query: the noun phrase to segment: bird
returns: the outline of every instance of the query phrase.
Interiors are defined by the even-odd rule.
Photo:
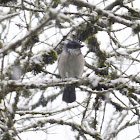
[[[84,62],[84,57],[81,51],[81,49],[83,46],[79,41],[75,40],[69,42],[65,45],[64,46],[62,52],[60,55],[58,62],[58,66],[59,74],[62,79],[65,78],[81,78],[83,73],[85,61]],[[62,100],[66,102],[67,103],[71,103],[75,101],[76,101],[76,97],[75,86],[73,85],[68,85],[64,87],[64,91],[63,93]]]

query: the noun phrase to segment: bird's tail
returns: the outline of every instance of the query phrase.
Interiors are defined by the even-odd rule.
[[[63,98],[62,96],[63,101],[65,101],[67,103],[71,103],[75,101],[76,99],[75,87],[73,86],[68,86],[65,88],[64,89]]]

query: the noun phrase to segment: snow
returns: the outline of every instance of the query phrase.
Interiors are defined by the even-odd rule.
[[[101,81],[101,77],[99,77],[99,76],[95,74],[91,77],[90,77],[89,81],[90,81],[93,87],[95,87],[99,85],[97,84]]]
[[[60,0],[62,4],[63,3],[66,3],[68,1],[66,0]]]
[[[52,15],[55,16],[59,14],[59,10],[54,8],[51,8],[49,9]]]
[[[118,78],[114,80],[111,80],[111,83],[115,84],[114,85],[118,83],[125,83],[126,85],[127,82],[125,78]]]
[[[22,74],[22,71],[19,65],[14,65],[11,70],[11,79],[15,80],[19,80]]]
[[[128,55],[127,51],[125,51],[127,50],[123,48],[119,48],[119,50],[118,48],[116,52],[122,55]]]

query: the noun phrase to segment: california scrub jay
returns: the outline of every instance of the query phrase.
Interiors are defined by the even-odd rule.
[[[81,52],[80,48],[84,46],[79,43],[81,42],[75,41],[70,41],[69,43],[65,45],[59,59],[58,64],[59,73],[62,79],[63,78],[80,78],[82,76],[84,65],[84,57]],[[71,86],[66,86],[64,89],[63,98],[62,98],[64,102],[70,103],[74,102],[76,100],[75,87],[70,85]]]

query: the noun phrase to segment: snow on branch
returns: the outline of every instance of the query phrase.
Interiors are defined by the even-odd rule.
[[[71,0],[73,4],[79,7],[86,7],[91,9],[97,12],[99,14],[97,15],[105,16],[109,18],[113,19],[113,21],[114,21],[121,24],[125,25],[129,27],[135,26],[135,25],[139,27],[140,26],[139,23],[135,23],[131,21],[125,19],[115,15],[111,12],[106,10],[101,9],[96,6],[92,4],[90,4],[81,0]]]
[[[50,10],[48,10],[48,11],[44,16],[38,23],[39,23],[38,26],[37,26],[33,29],[27,32],[26,35],[21,38],[22,39],[17,40],[14,42],[7,45],[2,49],[0,50],[0,54],[4,54],[5,55],[7,54],[16,48],[20,46],[25,39],[36,34],[36,33],[44,27],[45,27],[48,22],[53,19],[57,17],[55,16],[59,16],[57,15],[59,12],[60,11],[56,11],[50,8]]]
[[[7,82],[3,82],[3,84],[9,86],[7,87],[12,87],[13,92],[14,90],[14,89],[18,88],[17,87],[21,88],[25,87],[23,88],[30,89],[35,89],[37,88],[42,89],[46,89],[47,87],[62,86],[67,85],[81,83],[82,85],[82,82],[86,82],[88,80],[86,79],[81,79],[81,80],[73,78],[68,78],[64,79],[60,80],[62,79],[54,79],[50,80],[42,79],[39,81],[40,80],[35,80],[28,82],[22,82],[18,80],[17,81],[15,80],[10,80],[6,83]]]
[[[20,39],[16,41],[13,43],[11,43],[4,47],[4,49],[0,50],[0,54],[6,54],[12,50],[12,49],[16,49],[15,48],[20,46],[21,44],[26,38],[31,36],[37,33],[41,28],[45,26],[48,21],[49,21],[51,17],[46,17],[45,15],[46,19],[45,17],[44,19],[37,27],[32,30],[28,31],[27,34]]]
[[[64,125],[72,127],[72,129],[78,131],[80,133],[86,134],[92,137],[93,138],[95,138],[97,140],[102,140],[102,139],[99,133],[95,131],[96,132],[91,132],[87,130],[85,130],[85,129],[81,127],[81,125],[75,123],[63,121],[64,120],[47,119],[49,120],[43,119],[45,120],[40,120],[34,123],[32,123],[32,124],[16,131],[19,133],[21,133],[32,128],[37,128],[39,125],[42,126],[48,123],[53,124]]]
[[[0,14],[0,22],[1,22],[9,18],[11,18],[16,16],[20,14],[21,13],[11,13],[13,14],[3,15]]]
[[[22,82],[18,80],[13,80],[5,81],[1,83],[3,86],[8,87],[7,90],[13,92],[11,91],[15,91],[17,88],[24,89],[22,88],[29,89],[37,89],[44,90],[48,87],[53,87],[58,86],[63,87],[61,86],[69,85],[73,84],[78,86],[79,85],[87,85],[91,87],[90,93],[99,94],[97,93],[104,94],[107,92],[110,92],[114,90],[118,90],[122,91],[127,89],[136,94],[139,94],[140,90],[140,88],[136,86],[130,86],[132,85],[128,83],[130,82],[124,78],[120,78],[113,80],[109,80],[105,78],[99,78],[97,75],[95,78],[95,75],[92,79],[92,77],[88,78],[86,77],[79,79],[74,78],[58,79],[50,79],[52,80],[41,79],[40,81],[38,80],[33,80],[29,82]],[[86,89],[85,90],[86,92]]]
[[[3,5],[5,4],[0,4],[0,6],[5,7],[13,8],[16,9],[29,11],[36,12],[44,12],[46,10],[42,9],[44,10],[40,9],[34,8],[29,8],[24,5],[25,6],[13,5],[5,5],[7,4]]]

